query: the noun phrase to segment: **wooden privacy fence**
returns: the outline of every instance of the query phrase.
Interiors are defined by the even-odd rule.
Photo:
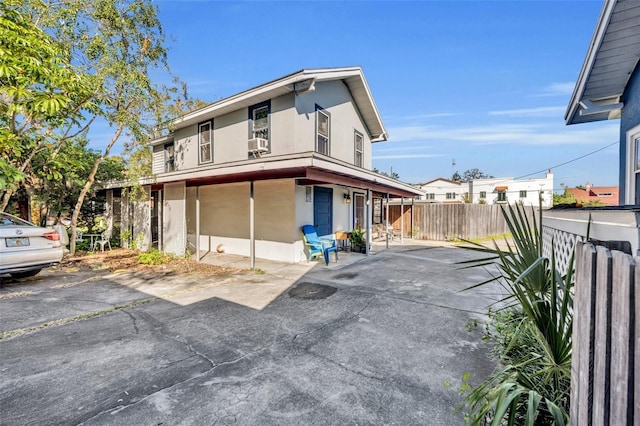
[[[596,247],[589,243],[578,242],[576,250],[576,279],[574,303],[572,356],[571,411],[572,425],[640,425],[640,314],[640,293],[636,285],[640,278],[640,269],[635,266],[639,259],[618,251],[612,251],[600,246]]]
[[[404,236],[411,236],[413,230],[417,231],[413,238],[428,240],[437,240],[444,241],[454,238],[473,239],[502,234],[509,232],[501,210],[501,205],[419,203],[415,202],[413,205],[409,204],[402,206],[395,204],[389,206],[389,222],[397,233],[401,230],[401,207],[404,207]],[[539,209],[525,208],[527,216],[531,221],[533,213]]]

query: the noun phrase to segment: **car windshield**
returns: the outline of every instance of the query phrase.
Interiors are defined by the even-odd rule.
[[[35,225],[14,216],[4,213],[0,213],[0,227],[19,226],[35,226]]]

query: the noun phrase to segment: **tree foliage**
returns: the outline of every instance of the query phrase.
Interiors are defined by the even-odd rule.
[[[60,1],[38,0],[8,0],[3,7],[7,29],[3,34],[0,54],[11,57],[5,72],[14,78],[2,80],[2,98],[7,106],[3,112],[6,121],[14,118],[9,108],[13,104],[30,106],[36,114],[24,108],[22,123],[32,122],[38,134],[32,135],[23,131],[26,127],[19,122],[8,127],[8,136],[18,143],[0,145],[6,158],[15,164],[10,175],[13,183],[24,180],[37,153],[46,151],[49,158],[58,156],[65,141],[81,135],[96,120],[101,121],[113,131],[101,155],[96,156],[76,201],[72,218],[71,252],[75,249],[75,227],[85,198],[90,192],[102,163],[108,158],[114,145],[122,139],[126,139],[125,152],[146,151],[146,142],[156,136],[158,126],[193,104],[186,95],[186,87],[177,80],[170,78],[164,34],[151,0],[64,0]],[[6,185],[0,210],[4,209],[14,188]],[[151,75],[167,75],[168,85],[155,84]],[[148,165],[148,158],[141,154],[132,163]],[[24,74],[23,68],[31,69],[24,82],[17,77]],[[13,102],[17,94],[24,97],[24,102]],[[130,177],[140,176],[143,172],[131,172]],[[61,171],[51,167],[52,175]]]
[[[372,171],[386,177],[388,177],[392,179],[399,180],[400,178],[399,174],[392,169],[394,168],[391,168],[390,173],[388,173],[383,171],[379,171],[377,168],[373,168],[373,170]]]
[[[495,176],[488,175],[476,168],[472,169],[467,169],[461,176],[458,171],[454,172],[452,176],[451,180],[459,182],[466,183],[476,179],[481,179],[492,178]]]
[[[36,155],[46,153],[54,160],[61,143],[75,136],[74,132],[82,129],[80,122],[82,118],[81,109],[96,111],[96,104],[91,98],[97,87],[96,80],[82,73],[78,66],[73,65],[70,50],[32,22],[10,2],[0,3],[0,193],[5,196],[1,210],[7,205],[8,197],[29,174],[32,160]]]

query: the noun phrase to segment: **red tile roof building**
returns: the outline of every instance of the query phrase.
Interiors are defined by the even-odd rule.
[[[573,195],[578,203],[585,204],[597,202],[612,206],[618,205],[619,197],[619,186],[607,186],[597,187],[593,186],[589,183],[587,183],[584,188],[566,188],[566,193]]]

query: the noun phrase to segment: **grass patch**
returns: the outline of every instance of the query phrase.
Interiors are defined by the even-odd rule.
[[[121,310],[131,308],[152,302],[158,299],[154,297],[155,298],[149,298],[136,301],[126,304],[103,310],[91,312],[71,317],[46,322],[38,325],[20,329],[11,330],[0,333],[0,340],[23,335],[29,333],[45,329],[50,327],[59,326],[96,317]]]
[[[30,291],[20,291],[22,292],[17,292],[9,293],[2,295],[0,295],[0,300],[6,299],[10,299],[20,297],[28,296],[32,294],[34,292]]]

